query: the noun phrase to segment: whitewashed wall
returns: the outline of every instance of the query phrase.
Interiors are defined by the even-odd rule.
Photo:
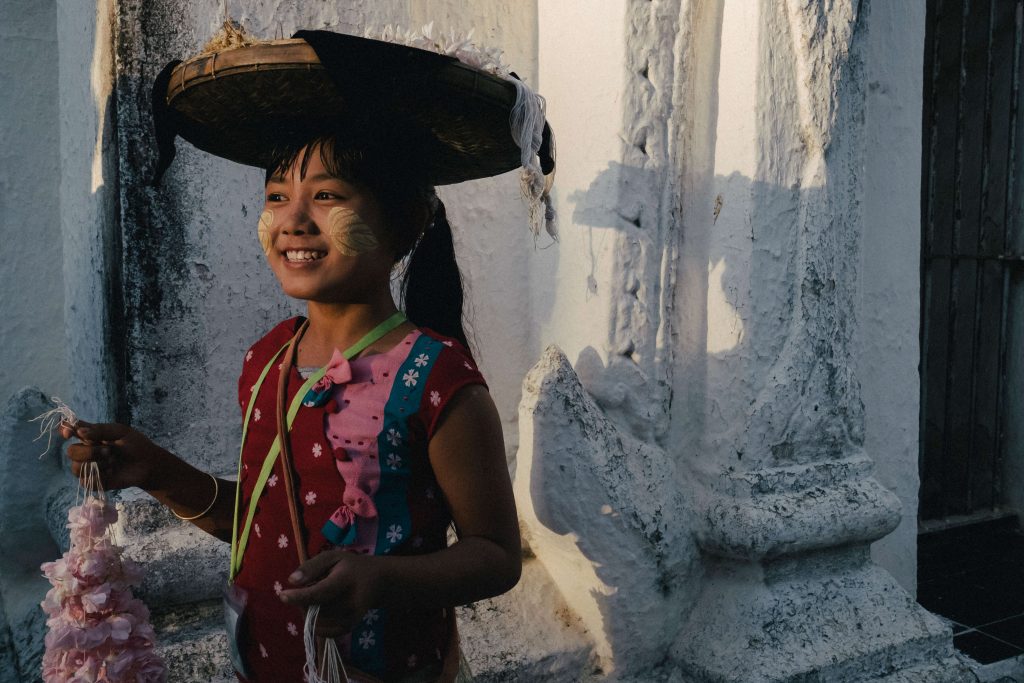
[[[63,324],[64,294],[63,290],[60,197],[61,173],[58,119],[58,48],[56,3],[51,1],[11,0],[0,3],[0,142],[0,240],[5,246],[6,259],[0,273],[0,347],[3,351],[0,373],[0,400],[4,401],[26,384],[43,387],[46,391],[66,395],[68,366],[65,350]]]
[[[865,448],[874,460],[878,479],[900,497],[903,518],[896,530],[872,546],[874,560],[890,571],[912,595],[916,590],[916,566],[920,385],[919,380],[920,268],[921,212],[920,208],[922,79],[925,14],[924,3],[874,2],[871,9],[866,68],[867,89],[864,182],[864,221],[860,265],[861,294],[858,307],[857,362],[865,408]]]

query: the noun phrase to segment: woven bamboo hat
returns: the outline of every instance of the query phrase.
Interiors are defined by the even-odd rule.
[[[406,44],[394,41],[404,36],[395,32],[379,40],[324,31],[300,31],[290,39],[267,41],[240,40],[241,46],[214,47],[187,61],[169,63],[157,78],[153,93],[154,118],[161,158],[157,170],[157,181],[174,157],[174,139],[177,134],[201,150],[244,164],[266,168],[288,137],[352,126],[367,127],[380,136],[402,141],[435,186],[496,175],[522,166],[529,172],[534,167],[531,193],[539,200],[538,184],[546,199],[545,177],[554,171],[554,148],[550,129],[544,119],[544,102],[514,75],[501,67],[493,52],[477,50],[467,41],[440,41],[429,38],[429,25],[422,34],[404,34]],[[444,49],[448,54],[415,46],[419,44]]]

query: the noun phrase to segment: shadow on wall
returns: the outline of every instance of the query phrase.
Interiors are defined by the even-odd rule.
[[[554,346],[547,351],[525,381],[517,494],[528,522],[531,546],[593,635],[604,667],[624,676],[656,668],[680,634],[695,603],[703,574],[697,542],[705,526],[701,481],[741,479],[744,471],[850,457],[863,452],[862,407],[850,357],[853,299],[859,210],[842,185],[802,188],[759,182],[736,173],[711,178],[693,201],[715,198],[689,211],[681,254],[672,267],[694,271],[678,274],[669,336],[658,344],[679,344],[669,353],[642,355],[633,344],[603,360],[596,348],[584,348],[573,366]],[[633,243],[638,258],[616,263],[610,286],[639,281],[639,288],[625,287],[619,297],[645,303],[655,278],[636,263],[662,263],[677,235],[657,236],[631,213],[608,207],[621,187],[635,195],[664,181],[665,170],[612,163],[584,191],[572,195],[577,207],[573,217],[580,230],[616,230],[623,250]],[[591,252],[591,278],[596,278],[597,258]],[[645,324],[658,326],[654,314]]]

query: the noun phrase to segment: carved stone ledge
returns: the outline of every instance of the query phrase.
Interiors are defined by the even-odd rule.
[[[954,653],[949,625],[916,604],[888,573],[871,563],[867,544],[819,551],[756,563],[708,557],[704,588],[671,652],[694,683],[847,683],[866,681],[958,683],[976,680]]]
[[[857,543],[868,543],[887,535],[900,523],[901,503],[895,495],[872,478],[839,482],[831,486],[817,485],[795,490],[790,489],[775,493],[759,493],[743,498],[709,492],[700,493],[696,500],[695,515],[699,521],[697,536],[703,549],[714,554],[741,559],[753,560]]]

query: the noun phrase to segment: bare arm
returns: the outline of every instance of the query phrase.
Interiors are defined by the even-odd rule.
[[[61,431],[65,438],[76,436],[82,442],[69,446],[68,453],[73,473],[78,476],[86,463],[93,461],[99,465],[101,479],[106,489],[117,489],[135,486],[141,488],[181,517],[192,517],[210,508],[205,514],[190,523],[222,540],[230,542],[236,482],[219,479],[215,488],[212,476],[196,468],[151,441],[144,435],[128,426],[114,423],[98,424],[79,422],[74,428],[62,424]]]
[[[369,608],[394,606],[428,608],[463,604],[506,592],[518,581],[521,569],[521,552],[517,517],[505,457],[499,417],[488,392],[482,386],[470,386],[460,390],[448,405],[441,425],[429,443],[429,457],[439,485],[446,498],[459,534],[458,542],[439,552],[412,556],[366,556],[340,551],[322,553],[302,565],[291,582],[302,587],[281,592],[282,601],[300,605],[319,604],[332,618],[317,630],[322,635],[332,636],[347,633]]]

